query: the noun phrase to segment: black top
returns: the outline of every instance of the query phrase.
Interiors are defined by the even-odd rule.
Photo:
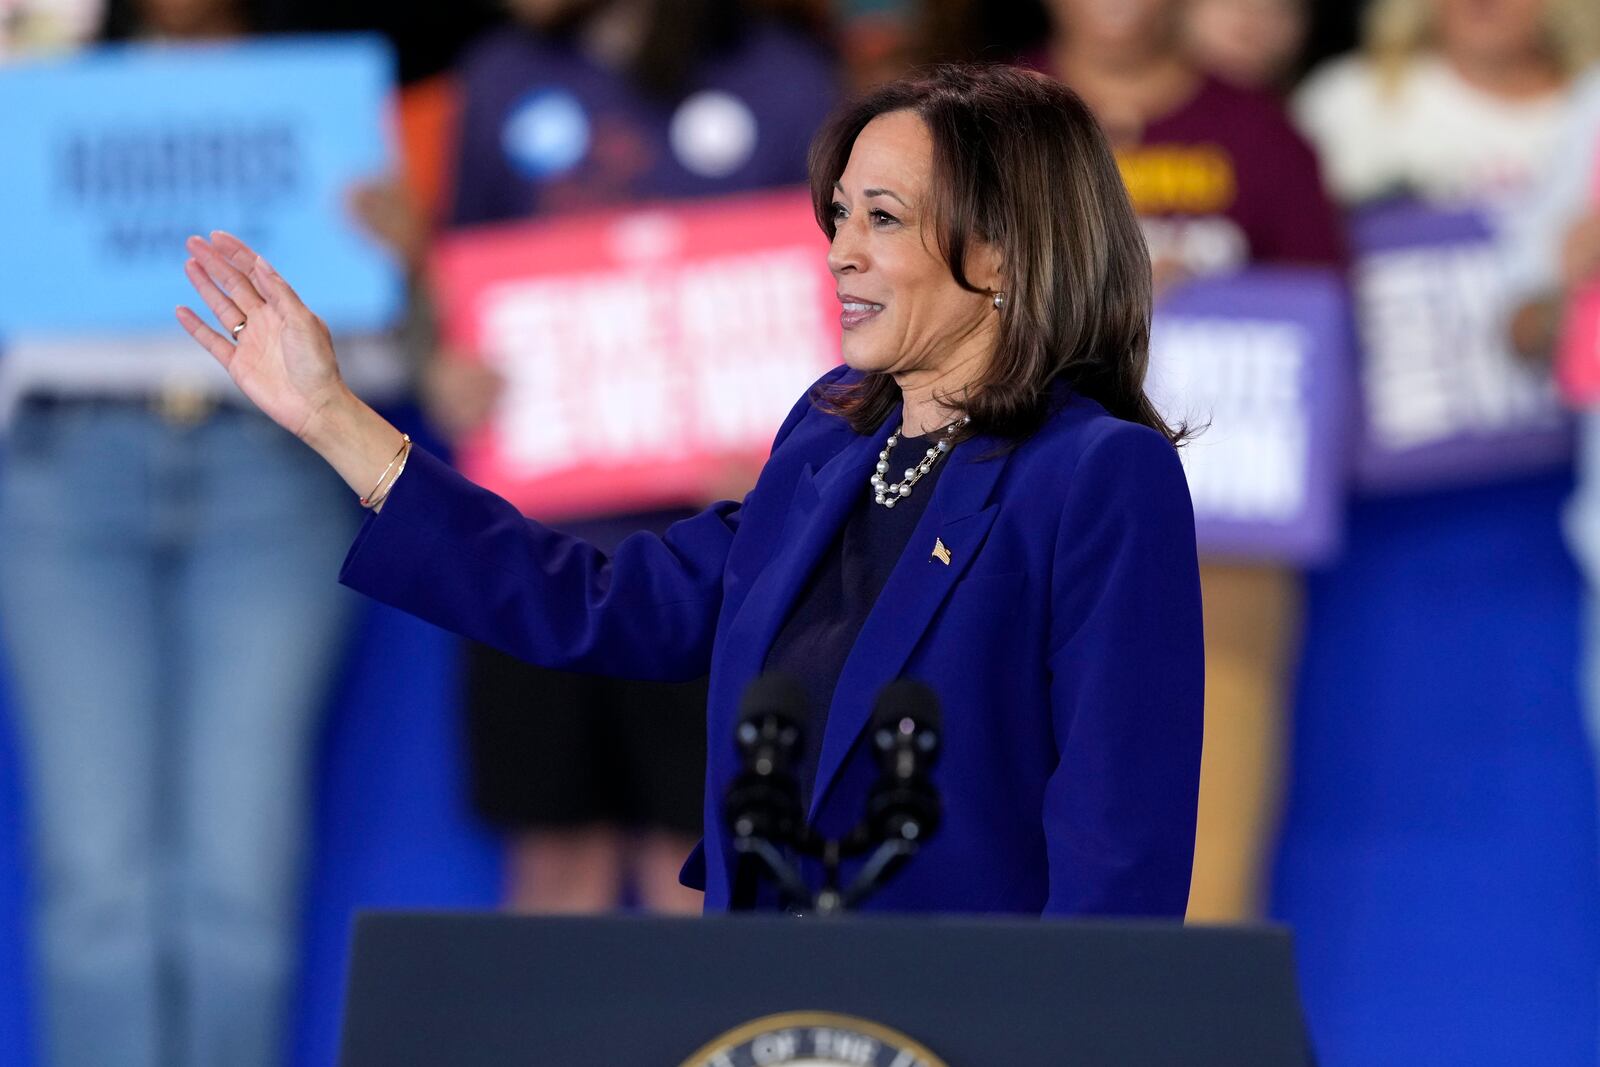
[[[809,697],[810,716],[803,726],[801,763],[796,772],[804,807],[809,809],[829,707],[843,666],[866,620],[929,501],[936,480],[950,460],[947,453],[892,509],[876,504],[865,474],[861,480],[859,501],[849,515],[837,540],[819,561],[767,655],[763,671],[785,673],[801,683]],[[891,452],[885,480],[893,485],[903,480],[905,470],[916,466],[939,437],[928,435],[920,437],[901,437]]]

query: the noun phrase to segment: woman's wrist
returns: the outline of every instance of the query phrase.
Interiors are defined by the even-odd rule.
[[[341,384],[340,391],[319,407],[307,423],[301,439],[331,465],[358,498],[370,492],[391,463],[403,441],[401,432]]]

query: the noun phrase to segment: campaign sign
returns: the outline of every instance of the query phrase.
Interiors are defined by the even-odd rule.
[[[1147,391],[1168,421],[1188,424],[1198,432],[1180,451],[1194,505],[1200,550],[1207,555],[1311,564],[1327,559],[1340,547],[1352,354],[1347,299],[1341,280],[1330,270],[1255,270],[1189,283],[1162,299],[1154,319]]]
[[[1558,344],[1557,373],[1559,385],[1566,399],[1576,406],[1591,407],[1600,402],[1600,279],[1582,285],[1570,296]],[[1596,156],[1592,166],[1589,209],[1600,212],[1600,145],[1597,145]]]
[[[731,467],[752,469],[766,458],[776,428],[807,387],[839,359],[839,308],[825,260],[827,249],[806,192],[781,192],[462,231],[443,242],[433,263],[450,341],[503,374],[507,385],[489,426],[462,445],[459,462],[466,475],[506,497],[533,517],[550,520],[701,502],[716,494]]]
[[[1362,418],[1355,463],[1359,484],[1375,490],[1409,490],[1479,482],[1539,469],[1564,460],[1571,451],[1571,429],[1550,374],[1518,361],[1510,348],[1501,256],[1490,220],[1473,210],[1440,211],[1407,203],[1373,208],[1352,217],[1351,232],[1356,254],[1352,280],[1361,335],[1360,385]]]
[[[1600,402],[1600,282],[1585,285],[1570,297],[1559,342],[1558,357],[1558,378],[1562,394],[1568,402],[1581,407],[1591,407]]]
[[[173,307],[196,299],[182,272],[185,237],[220,229],[235,233],[266,256],[336,331],[363,331],[390,325],[401,308],[401,276],[388,255],[359,231],[344,203],[351,183],[389,170],[385,111],[394,85],[393,58],[380,37],[284,37],[258,43],[116,45],[61,58],[0,66],[0,140],[5,152],[0,184],[7,224],[0,251],[0,335],[175,329]]]

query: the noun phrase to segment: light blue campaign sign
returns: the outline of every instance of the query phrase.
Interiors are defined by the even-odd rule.
[[[391,325],[401,308],[401,278],[393,257],[359,229],[346,204],[351,185],[391,170],[385,113],[394,87],[394,58],[381,38],[362,36],[280,38],[252,43],[111,46],[67,58],[0,66],[0,211],[0,335],[172,330],[174,304],[200,306],[183,273],[185,236],[220,229],[235,233],[262,253],[336,331],[367,331]]]

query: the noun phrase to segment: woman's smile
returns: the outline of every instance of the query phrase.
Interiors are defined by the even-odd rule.
[[[842,307],[840,318],[841,327],[846,330],[854,329],[871,320],[884,310],[884,304],[872,302],[850,294],[840,293],[839,297]]]

